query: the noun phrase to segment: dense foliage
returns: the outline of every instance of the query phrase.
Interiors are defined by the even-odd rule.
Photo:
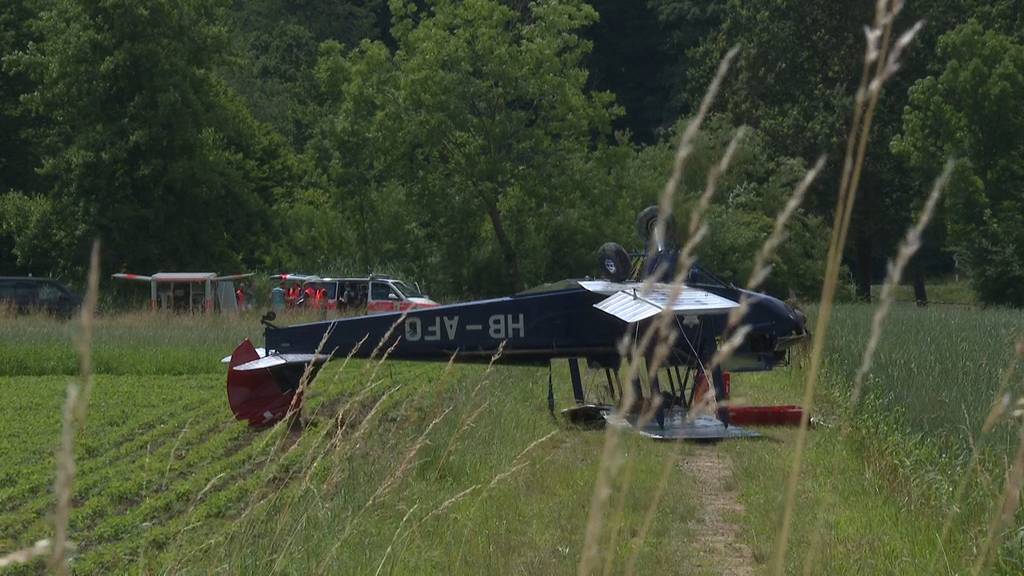
[[[939,57],[943,66],[940,72],[920,80],[913,87],[904,120],[904,135],[893,142],[893,148],[907,158],[909,164],[924,174],[935,174],[948,156],[961,158],[950,192],[948,221],[951,241],[969,269],[977,291],[983,299],[1024,306],[1024,195],[1024,107],[1020,104],[1024,90],[1024,44],[1007,35],[986,29],[973,20],[942,37],[939,46]]]
[[[692,114],[723,52],[735,44],[742,47],[682,188],[680,210],[700,191],[708,168],[739,125],[751,127],[737,162],[721,183],[702,257],[710,267],[740,283],[783,200],[811,160],[824,152],[830,160],[777,260],[769,290],[784,296],[815,296],[852,100],[863,58],[863,30],[874,4],[823,1],[563,0],[324,0],[235,2],[183,0],[7,0],[0,10],[0,272],[80,277],[91,238],[102,237],[108,270],[250,269],[349,273],[396,271],[422,281],[437,295],[496,293],[595,270],[593,252],[606,239],[639,249],[631,221],[663,188],[679,129]],[[926,17],[927,27],[881,101],[846,256],[861,297],[867,297],[939,166],[951,155],[963,160],[954,188],[911,273],[922,286],[926,275],[968,273],[985,302],[1021,304],[1024,273],[1020,144],[1021,8],[1018,0],[921,0],[909,3],[900,24]]]

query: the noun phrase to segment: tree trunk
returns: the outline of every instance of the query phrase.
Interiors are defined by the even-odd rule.
[[[501,215],[496,202],[487,202],[487,212],[493,226],[496,238],[499,244],[505,265],[505,271],[511,287],[514,291],[520,289],[520,280],[516,252],[504,228]]]
[[[924,274],[919,271],[915,271],[913,278],[913,287],[915,300],[918,306],[927,306],[928,302]]]
[[[871,302],[871,287],[873,272],[873,251],[872,240],[869,232],[865,228],[867,227],[862,225],[858,229],[856,233],[856,259],[857,263],[856,270],[856,295],[859,300],[866,302]]]

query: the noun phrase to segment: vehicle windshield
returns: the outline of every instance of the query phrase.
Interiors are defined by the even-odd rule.
[[[393,286],[406,298],[421,298],[425,297],[424,295],[414,288],[405,283],[397,280],[392,282]]]

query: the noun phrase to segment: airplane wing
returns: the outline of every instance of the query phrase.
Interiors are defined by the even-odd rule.
[[[303,282],[308,281],[317,281],[321,278],[315,275],[310,275],[291,273],[283,273],[281,274],[275,274],[268,277],[272,280],[291,281]]]
[[[117,279],[133,281],[148,282],[152,280],[151,276],[126,273],[117,273],[112,275],[112,278]]]
[[[738,306],[737,302],[706,291],[684,286],[674,299],[672,298],[673,286],[665,284],[655,284],[645,291],[641,285],[624,285],[608,297],[593,306],[628,323],[637,322],[654,316],[666,309],[671,309],[676,315],[697,316],[723,314]],[[606,282],[602,283],[580,282],[583,287],[594,292],[603,293],[616,285]],[[592,288],[586,284],[601,284]]]
[[[329,360],[330,356],[323,354],[299,354],[295,353],[281,354],[275,354],[267,355],[266,348],[260,347],[254,349],[259,358],[235,366],[231,369],[241,371],[248,371],[271,368],[287,365],[301,364],[305,364],[311,361],[322,363]],[[232,356],[229,355],[221,359],[221,363],[230,363]]]
[[[233,367],[232,370],[239,371],[248,371],[274,368],[287,365],[304,364],[311,362],[323,363],[328,361],[331,357],[325,354],[275,354],[262,357]]]

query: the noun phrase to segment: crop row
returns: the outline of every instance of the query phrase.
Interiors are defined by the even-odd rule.
[[[214,521],[235,508],[265,478],[256,471],[266,463],[276,437],[269,433],[253,433],[229,416],[220,383],[211,388],[209,379],[100,377],[85,432],[80,436],[75,494],[76,507],[71,519],[71,534],[80,544],[76,570],[85,573],[124,569],[129,550],[160,549],[168,540],[168,535],[184,528],[185,517]],[[0,492],[0,501],[10,512],[0,517],[0,542],[4,548],[24,545],[49,534],[49,512],[53,507],[52,486],[53,463],[52,452],[30,466],[4,468],[19,481]],[[309,394],[307,412],[313,413],[319,405],[334,404],[345,391],[336,381],[336,371],[324,370],[325,376]],[[21,388],[22,393],[63,395],[64,378],[57,378],[38,386]],[[278,460],[294,463],[301,462],[301,450]],[[19,461],[28,461],[26,446],[21,446]],[[14,426],[25,425],[32,413],[26,413]],[[39,405],[39,409],[61,404],[57,400]],[[134,407],[127,413],[121,412],[125,406]]]
[[[149,453],[178,434],[194,420],[211,422],[224,417],[201,409],[211,404],[205,399],[193,399],[183,404],[181,412],[169,417],[161,410],[137,414],[137,419],[111,430],[92,421],[89,427],[94,433],[88,435],[88,430],[81,437],[83,446],[76,452],[78,482],[76,486],[79,491],[87,488],[95,470],[106,470],[121,460],[135,458],[141,453]],[[0,491],[0,509],[9,509],[22,503],[39,492],[41,486],[49,487],[54,471],[53,453],[47,449],[36,458],[33,464],[7,468],[6,472],[11,478],[8,486]]]

